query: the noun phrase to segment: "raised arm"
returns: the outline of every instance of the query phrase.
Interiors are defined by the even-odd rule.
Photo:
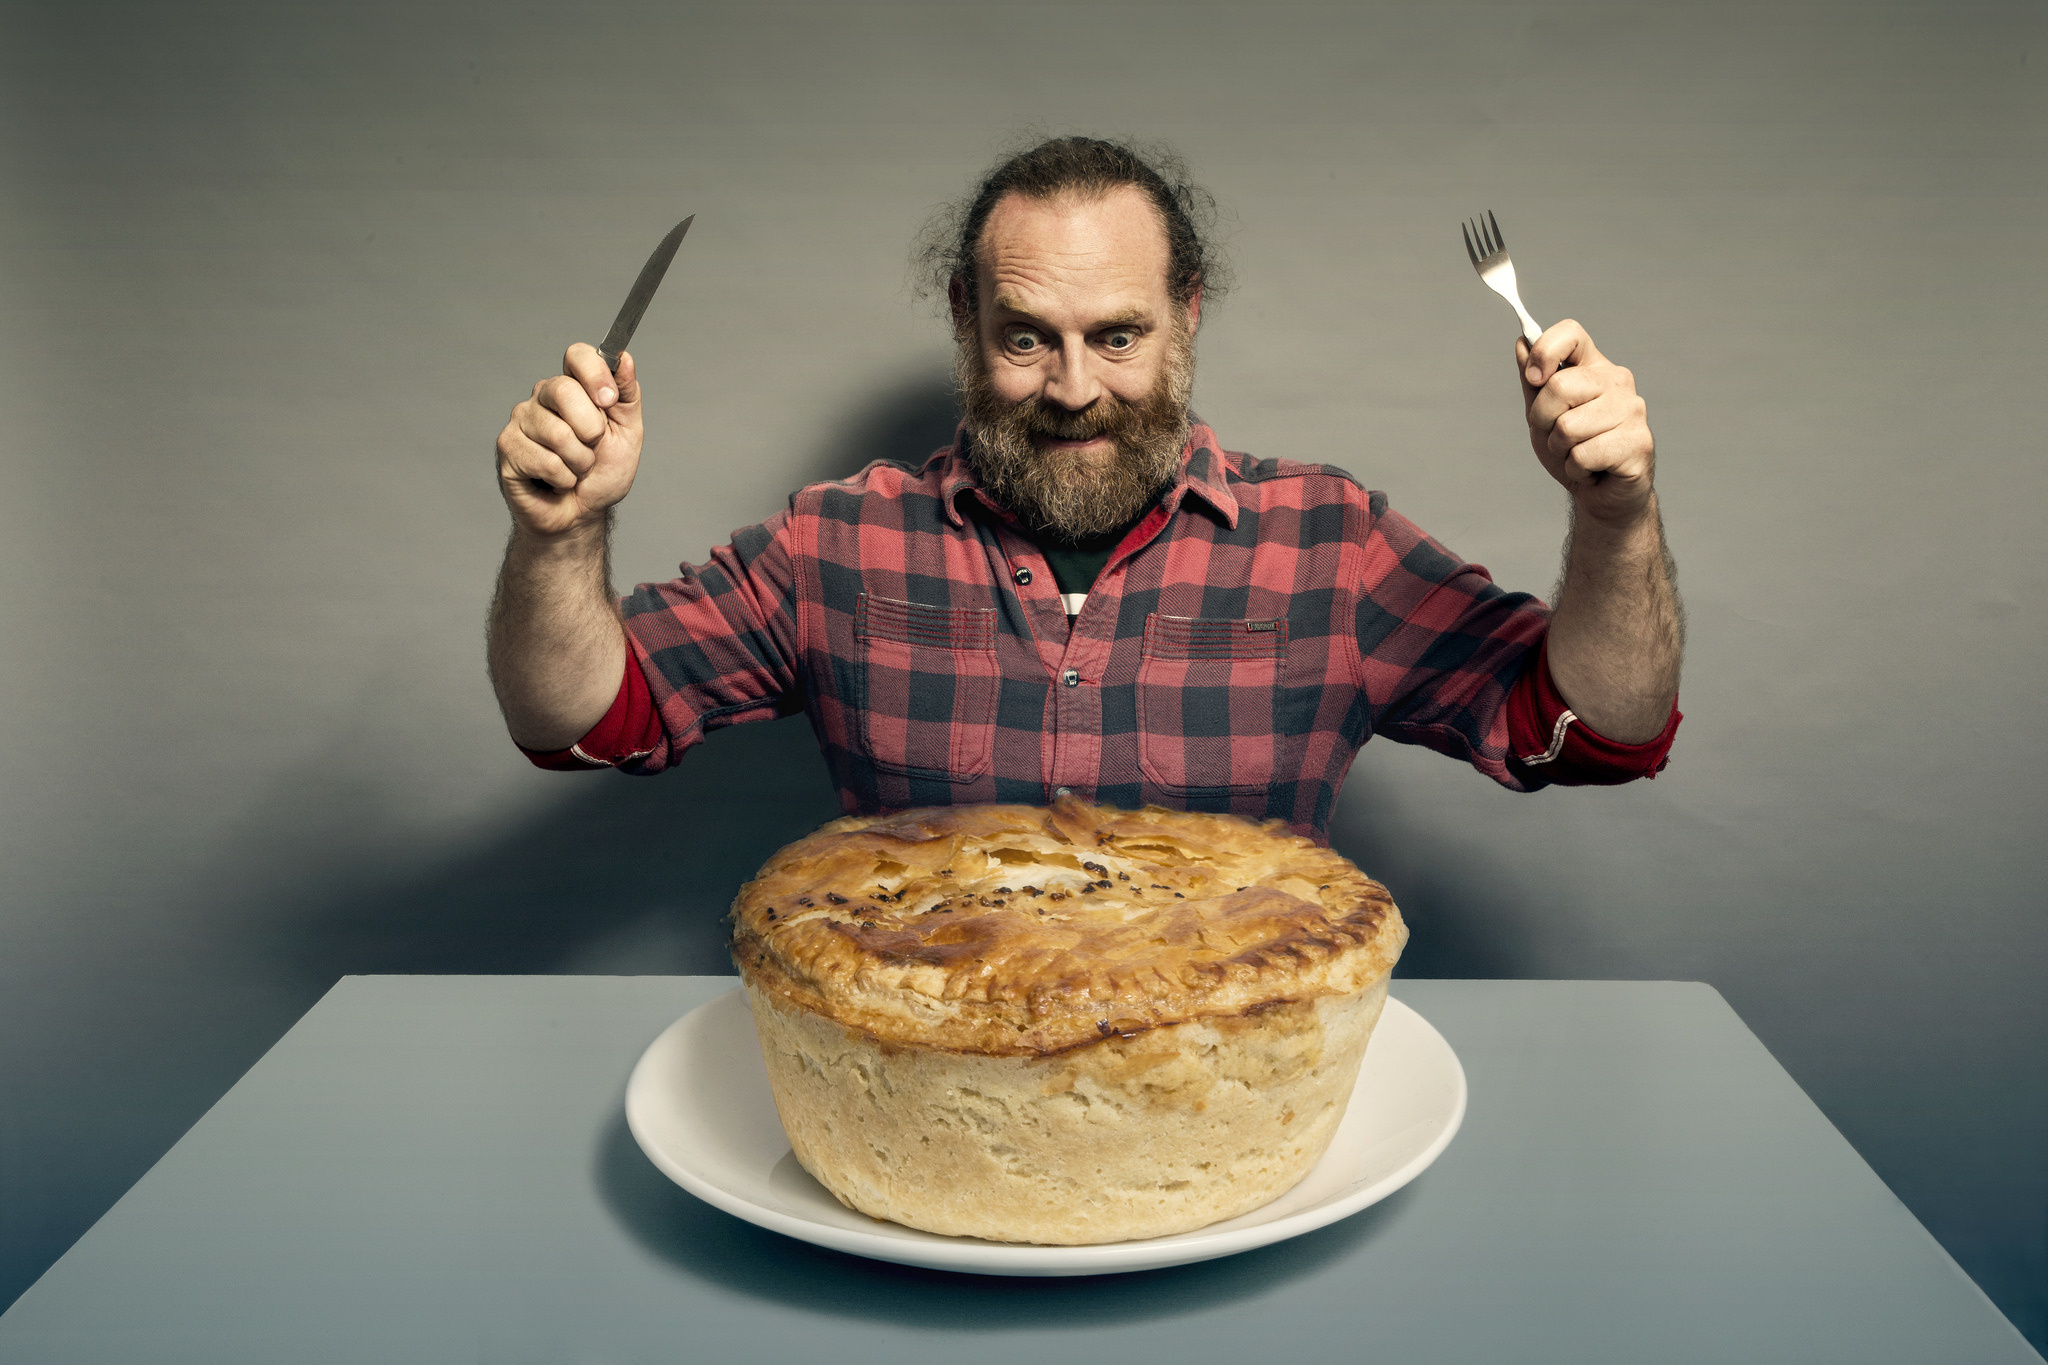
[[[1533,346],[1517,338],[1516,351],[1532,447],[1545,468],[1571,495],[1573,508],[1563,578],[1548,636],[1547,656],[1551,674],[1565,703],[1594,731],[1620,743],[1644,743],[1663,731],[1677,695],[1682,651],[1682,618],[1653,483],[1655,446],[1631,372],[1605,359],[1580,324],[1567,319],[1544,332]]]
[[[603,717],[618,690],[628,660],[608,560],[611,509],[631,490],[643,438],[640,393],[631,356],[622,354],[616,378],[593,347],[579,343],[566,351],[562,374],[537,382],[530,397],[515,406],[497,441],[498,478],[514,523],[490,613],[488,655],[491,676],[511,737],[529,749],[554,750],[571,746]]]

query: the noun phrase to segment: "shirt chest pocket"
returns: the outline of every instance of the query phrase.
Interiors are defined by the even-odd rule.
[[[1139,764],[1144,777],[1164,790],[1180,794],[1257,791],[1273,784],[1276,768],[1276,697],[1289,634],[1285,619],[1208,619],[1153,615],[1147,618],[1137,681],[1136,718],[1139,734]]]
[[[945,608],[861,594],[856,611],[862,695],[858,705],[859,729],[868,757],[882,770],[966,782],[990,769],[1000,677],[996,651],[996,612],[991,608]]]

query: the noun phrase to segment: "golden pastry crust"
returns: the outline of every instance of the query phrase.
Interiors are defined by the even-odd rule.
[[[781,1121],[800,1163],[849,1208],[931,1232],[1064,1246],[1172,1235],[1258,1208],[1292,1188],[1320,1158],[1342,1121],[1386,992],[1385,980],[1362,992],[1278,1005],[1248,1017],[1192,1020],[1035,1059],[883,1047],[858,1033],[749,987],[749,1000]]]
[[[751,989],[854,1030],[883,1046],[998,1057],[1041,1057],[1189,1021],[1251,1016],[1282,1003],[1358,993],[1387,978],[1407,936],[1388,893],[1341,856],[1273,823],[1150,807],[1130,813],[1063,798],[1050,808],[1018,805],[943,808],[837,820],[782,850],[743,888],[733,908],[733,956]]]

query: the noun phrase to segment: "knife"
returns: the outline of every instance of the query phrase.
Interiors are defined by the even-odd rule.
[[[679,222],[662,240],[647,259],[599,349],[601,355],[610,370],[616,375],[620,356],[624,352],[665,274],[681,242],[694,220],[694,214]]]

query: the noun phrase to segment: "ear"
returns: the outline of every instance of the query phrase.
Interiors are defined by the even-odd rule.
[[[968,283],[962,276],[955,274],[950,278],[948,286],[948,301],[956,332],[965,337],[972,332],[972,309]]]
[[[1191,294],[1186,307],[1188,332],[1192,336],[1198,329],[1203,295],[1201,285],[1198,283]]]

